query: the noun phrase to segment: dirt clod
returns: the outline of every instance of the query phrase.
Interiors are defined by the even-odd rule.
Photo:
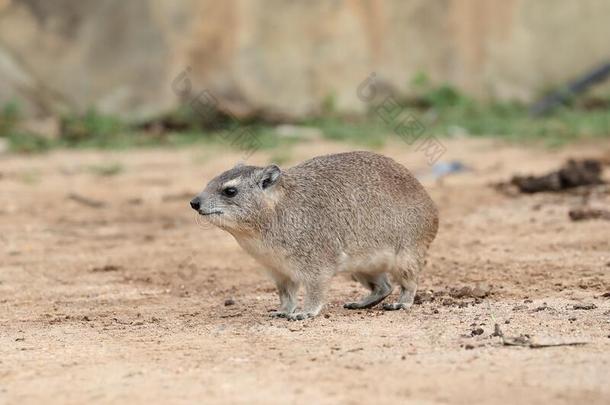
[[[423,291],[417,293],[414,299],[414,303],[418,305],[421,304],[434,301],[435,299],[434,293],[431,291]]]
[[[464,286],[460,288],[455,288],[449,291],[449,295],[454,298],[460,299],[467,298],[484,298],[488,296],[491,290],[490,286],[486,285],[477,285],[473,287],[469,286]]]
[[[554,309],[550,307],[545,303],[543,303],[543,304],[539,306],[534,309],[533,308],[533,312],[538,312],[548,310],[552,310]]]
[[[110,265],[105,265],[101,267],[95,267],[91,269],[91,272],[112,272],[120,270],[121,268],[120,266],[109,264]]]
[[[573,209],[569,211],[569,216],[572,221],[580,221],[594,219],[610,220],[610,210],[589,208],[585,207],[586,208],[579,208]]]
[[[597,306],[593,303],[579,303],[573,305],[572,309],[577,310],[592,310],[597,308]]]
[[[476,328],[471,331],[471,336],[478,336],[483,334],[484,333],[484,329],[479,327],[480,328]]]
[[[523,193],[533,193],[547,191],[556,192],[580,186],[586,186],[602,184],[603,180],[601,179],[602,165],[600,161],[595,159],[585,159],[581,160],[570,160],[558,170],[539,176],[514,176],[511,180],[511,184],[515,186]]]

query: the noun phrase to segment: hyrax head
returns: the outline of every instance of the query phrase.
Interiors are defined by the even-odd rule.
[[[190,206],[214,225],[223,229],[230,231],[248,230],[259,223],[266,209],[270,208],[273,201],[277,194],[277,186],[281,178],[281,169],[275,165],[264,167],[239,165],[214,178],[207,185],[204,190],[191,200]]]

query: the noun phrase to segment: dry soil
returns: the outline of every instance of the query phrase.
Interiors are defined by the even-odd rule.
[[[445,160],[458,159],[472,169],[437,181],[430,178],[423,153],[395,143],[381,150],[415,171],[440,207],[441,225],[420,286],[424,302],[407,311],[345,310],[341,304],[365,294],[361,287],[349,278],[334,278],[329,302],[319,317],[299,323],[267,317],[277,303],[274,288],[259,264],[245,254],[230,235],[199,222],[187,203],[209,178],[240,160],[240,154],[202,147],[174,151],[148,150],[121,152],[60,151],[41,156],[5,156],[0,159],[0,404],[57,403],[380,403],[570,403],[609,404],[610,393],[610,222],[601,220],[571,222],[567,211],[582,204],[610,208],[610,192],[607,186],[558,194],[506,195],[489,186],[514,174],[541,173],[559,166],[567,157],[598,156],[610,149],[610,142],[578,145],[559,150],[510,146],[492,141],[447,140]],[[585,345],[537,348],[503,346],[493,332],[496,321],[508,338],[528,334],[535,342],[566,343],[581,342]],[[314,142],[294,147],[285,166],[322,153],[351,149],[345,145]],[[254,163],[267,163],[270,156],[260,151],[250,158]],[[455,290],[478,286],[475,296]]]

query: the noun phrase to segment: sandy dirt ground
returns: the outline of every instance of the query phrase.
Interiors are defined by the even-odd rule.
[[[590,205],[610,208],[610,189],[602,185],[585,197],[582,190],[567,193],[508,196],[489,186],[516,173],[540,173],[557,167],[568,157],[597,156],[610,149],[610,142],[578,145],[563,150],[525,149],[492,141],[446,140],[446,159],[459,159],[473,170],[435,181],[424,176],[422,181],[440,207],[441,226],[420,285],[423,302],[407,311],[346,310],[341,305],[366,293],[357,283],[345,277],[334,278],[329,303],[318,318],[297,323],[268,317],[277,304],[274,288],[263,268],[241,250],[231,236],[199,222],[187,202],[214,175],[235,163],[241,155],[200,147],[173,151],[147,150],[120,152],[61,151],[35,157],[5,156],[0,159],[0,404],[59,403],[348,403],[556,403],[608,404],[610,400],[610,297],[610,240],[610,222],[601,220],[571,222],[567,212],[587,199]],[[381,149],[422,176],[426,170],[425,156],[399,143]],[[317,142],[294,146],[286,166],[322,153],[353,149],[346,145]],[[506,336],[528,335],[538,343],[587,343],[583,345],[539,348],[503,346],[493,334],[496,321]],[[101,168],[116,163],[124,168],[121,172],[103,177]],[[261,151],[250,159],[255,163],[268,163],[269,155]],[[477,287],[475,296],[455,292],[463,287]]]

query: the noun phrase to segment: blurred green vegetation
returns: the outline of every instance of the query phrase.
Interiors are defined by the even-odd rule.
[[[187,106],[144,123],[130,125],[117,117],[102,114],[92,109],[82,114],[60,117],[60,130],[57,137],[49,138],[21,129],[22,116],[17,102],[10,103],[0,108],[0,137],[6,138],[11,149],[18,152],[41,152],[55,147],[121,149],[136,147],[179,147],[196,143],[215,144],[231,148],[286,149],[298,142],[311,141],[312,128],[319,136],[330,140],[347,142],[373,149],[381,147],[389,138],[399,139],[392,129],[398,122],[388,124],[381,119],[377,108],[373,105],[366,114],[359,116],[347,116],[336,113],[336,95],[330,94],[325,98],[319,116],[293,122],[294,133],[287,134],[279,131],[277,124],[255,117],[241,123],[221,112],[213,112],[203,119]],[[397,99],[399,110],[416,118],[425,128],[426,133],[444,137],[469,136],[490,136],[517,142],[539,142],[552,147],[583,138],[610,137],[610,97],[593,99],[585,97],[571,101],[546,116],[534,118],[529,113],[526,105],[514,102],[481,102],[461,93],[448,84],[432,84],[425,74],[418,74],[409,82],[411,98]],[[277,161],[285,161],[290,154],[289,150],[284,153],[273,152]],[[310,129],[307,134],[298,128]]]
[[[10,149],[19,152],[38,152],[50,149],[51,145],[44,137],[25,131],[19,129],[19,124],[23,119],[21,115],[18,103],[14,101],[8,103],[0,108],[0,138],[6,138],[8,142]]]
[[[125,170],[122,164],[117,162],[110,162],[108,163],[99,164],[95,165],[91,165],[87,167],[87,171],[98,176],[104,177],[108,177],[116,175],[121,173]]]

